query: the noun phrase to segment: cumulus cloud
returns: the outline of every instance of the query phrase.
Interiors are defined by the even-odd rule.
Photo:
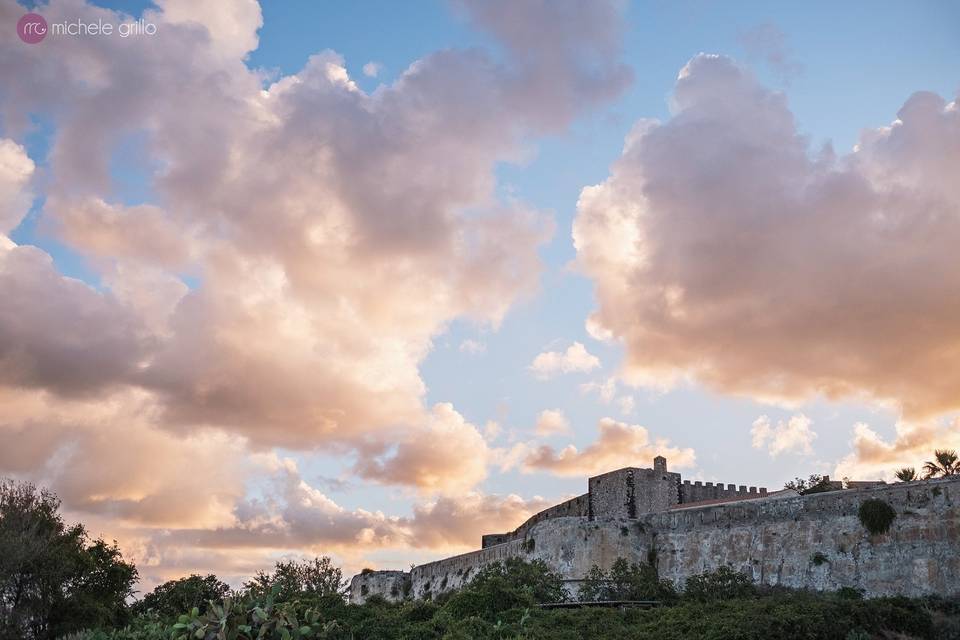
[[[508,90],[511,109],[536,116],[538,127],[547,131],[561,127],[575,115],[621,94],[633,80],[632,69],[618,59],[622,42],[622,3],[613,1],[585,2],[578,0],[534,0],[526,2],[513,2],[509,0],[457,0],[456,4],[463,8],[473,22],[491,33],[516,62],[516,69],[509,71]]]
[[[569,422],[563,412],[559,409],[548,409],[543,411],[538,415],[534,430],[537,436],[547,436],[572,433]]]
[[[602,3],[589,10],[575,4],[523,8],[464,5],[470,20],[503,41],[508,56],[493,57],[481,49],[444,51],[419,59],[393,84],[369,96],[356,88],[338,55],[326,51],[313,56],[301,71],[268,84],[242,60],[256,45],[261,16],[256,2],[198,4],[167,0],[145,14],[161,28],[151,39],[56,39],[39,57],[33,48],[4,43],[4,122],[15,128],[31,113],[49,113],[56,123],[45,216],[61,238],[103,270],[107,291],[84,294],[105,310],[82,336],[84,341],[108,346],[83,353],[62,343],[75,338],[68,330],[48,346],[18,339],[17,364],[5,367],[6,378],[64,392],[54,366],[39,371],[36,362],[72,361],[76,369],[102,370],[85,383],[90,390],[126,383],[154,393],[164,408],[163,427],[186,432],[201,424],[240,434],[259,446],[338,446],[372,438],[387,442],[429,420],[418,365],[453,317],[497,325],[514,300],[537,287],[539,264],[535,249],[553,233],[550,218],[517,202],[500,202],[495,195],[495,163],[519,157],[529,133],[563,125],[597,99],[596,88],[609,97],[624,88],[616,52],[616,10]],[[109,168],[113,147],[127,135],[138,135],[150,160],[156,203],[126,206],[111,198]],[[54,0],[46,10],[47,19],[126,19],[122,14],[85,4]],[[19,194],[30,160],[4,145],[4,178]],[[564,92],[553,111],[525,107],[530,87]],[[544,14],[556,38],[522,41],[515,37]],[[203,276],[195,289],[169,287],[185,267]],[[596,54],[595,66],[557,66],[556,54],[568,58]],[[149,282],[166,283],[156,304],[134,290]],[[569,20],[594,24],[589,33],[575,33]],[[13,71],[26,65],[38,69],[31,80]],[[35,316],[38,333],[55,320]],[[20,11],[13,3],[2,4],[5,17]],[[118,360],[103,368],[97,360],[108,356]],[[47,286],[78,287],[52,280]],[[44,272],[39,260],[31,277]]]
[[[485,478],[490,454],[485,438],[475,426],[469,423],[448,403],[441,403],[434,406],[432,412],[423,428],[412,430],[405,439],[401,440],[393,452],[381,457],[363,456],[356,466],[357,473],[366,478],[382,482],[412,486],[428,493],[436,492],[457,495],[469,490]]]
[[[200,432],[179,438],[157,427],[158,407],[147,393],[127,390],[94,399],[63,400],[47,392],[0,389],[0,438],[5,444],[0,450],[0,470],[30,480],[56,491],[70,511],[110,518],[124,526],[197,527],[221,525],[232,521],[233,505],[244,496],[244,477],[260,468],[255,457],[248,456],[242,440],[222,433]]]
[[[891,440],[887,440],[865,423],[854,424],[851,445],[852,451],[838,462],[834,471],[834,477],[848,477],[852,479],[880,479],[890,481],[894,480],[896,469],[912,465],[921,475],[923,463],[933,459],[933,452],[937,449],[947,449],[960,450],[960,422],[955,418],[947,421],[918,423],[900,422],[896,424],[895,435]]]
[[[222,530],[242,541],[252,527],[302,516],[244,502],[243,461],[280,446],[307,451],[319,448],[352,456],[359,476],[435,494],[470,491],[486,475],[486,445],[478,430],[446,403],[428,408],[419,368],[436,339],[457,317],[496,328],[515,300],[537,289],[540,265],[536,250],[554,231],[550,216],[496,194],[496,166],[525,156],[532,135],[564,128],[578,115],[623,91],[630,75],[619,61],[618,3],[462,4],[469,21],[490,33],[502,51],[448,49],[425,56],[371,95],[359,89],[336,52],[319,51],[295,74],[269,78],[244,62],[257,45],[262,16],[257,2],[161,0],[143,14],[159,28],[150,38],[49,38],[38,48],[5,38],[0,44],[0,118],[5,138],[0,143],[0,384],[4,408],[38,406],[36,416],[4,414],[3,430],[22,438],[0,453],[0,472],[41,479],[63,493],[66,507],[128,533],[151,567],[182,566],[183,545],[158,553],[154,526],[170,527],[165,543],[202,537]],[[50,256],[36,247],[18,246],[7,237],[31,205],[34,165],[20,144],[35,116],[48,119],[53,131],[43,182],[41,223],[98,272],[97,288],[61,275]],[[310,505],[302,523],[347,546],[382,538],[410,545],[390,517],[342,510],[300,484],[274,487],[280,498]],[[150,202],[132,203],[114,193],[111,170],[119,144],[137,139]],[[47,20],[126,22],[132,17],[76,0],[53,0],[43,8]],[[0,0],[0,23],[14,23],[24,10],[12,0]],[[204,495],[196,513],[172,496]],[[111,454],[108,442],[120,442],[134,451],[128,458]],[[203,472],[184,471],[190,458]]]
[[[69,397],[97,392],[120,385],[138,374],[138,360],[147,354],[152,340],[141,319],[109,292],[100,292],[80,281],[62,277],[57,271],[50,256],[36,247],[12,245],[0,247],[0,385],[44,389]]]
[[[672,447],[666,438],[651,438],[647,429],[641,426],[617,421],[611,418],[602,418],[598,424],[599,434],[597,440],[581,450],[571,443],[559,451],[548,445],[522,444],[515,446],[510,456],[508,464],[518,464],[524,472],[545,471],[561,476],[588,476],[627,466],[646,466],[650,460],[659,455],[667,456],[672,467],[682,468],[692,466],[695,460],[695,451],[691,448]]]
[[[73,201],[63,207],[56,201],[49,203],[47,210],[55,219],[59,235],[72,246],[80,248],[94,256],[126,261],[140,262],[173,269],[182,269],[187,266],[191,251],[189,235],[184,234],[184,229],[173,223],[161,208],[150,205],[125,206],[107,203],[100,198],[91,198]]]
[[[818,436],[810,427],[813,421],[803,414],[797,414],[789,418],[786,422],[780,420],[774,426],[766,415],[759,416],[753,423],[751,430],[752,446],[757,449],[766,449],[773,458],[785,452],[812,453],[812,442]]]
[[[953,356],[960,341],[960,273],[952,262],[953,248],[960,239],[960,188],[952,176],[960,159],[960,108],[935,95],[921,92],[909,97],[892,126],[865,132],[855,152],[838,158],[829,147],[813,154],[797,127],[784,96],[762,87],[750,73],[725,57],[699,55],[681,71],[673,96],[673,116],[665,122],[641,121],[633,129],[607,181],[582,190],[573,232],[579,266],[595,280],[599,307],[590,322],[626,345],[624,377],[636,384],[661,385],[689,377],[722,392],[787,403],[818,397],[866,397],[900,406],[909,420],[957,409],[960,396],[960,359]]]
[[[543,352],[537,355],[529,367],[537,378],[545,379],[561,373],[584,372],[600,367],[600,360],[588,352],[583,344],[579,342],[575,342],[562,352],[553,351]]]
[[[446,497],[415,507],[411,527],[418,545],[433,547],[444,545],[477,548],[480,542],[479,533],[513,530],[533,514],[559,502],[536,497],[527,500],[513,494],[502,496],[471,492],[459,497]]]
[[[27,188],[35,169],[35,164],[29,157],[23,147],[10,139],[0,139],[0,236],[8,235],[20,222],[27,212],[30,206],[32,197]]]
[[[373,61],[369,61],[363,65],[362,70],[363,74],[368,77],[373,78],[377,77],[381,71],[383,67],[381,63]]]
[[[241,547],[295,548],[321,546],[349,554],[355,544],[362,543],[372,547],[409,547],[433,549],[476,547],[479,543],[479,533],[490,527],[494,530],[513,529],[535,512],[550,505],[540,497],[525,500],[515,495],[499,496],[468,492],[456,497],[441,497],[414,505],[412,516],[400,517],[359,509],[345,509],[305,481],[291,461],[284,461],[284,469],[275,477],[280,486],[271,500],[252,500],[242,503],[236,511],[237,521],[232,527],[183,533],[193,539],[192,544],[208,548]]]

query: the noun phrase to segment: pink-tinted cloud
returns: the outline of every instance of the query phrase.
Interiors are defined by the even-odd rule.
[[[794,403],[819,395],[830,398],[865,397],[898,405],[909,417],[927,416],[960,408],[960,360],[956,356],[960,338],[960,272],[953,265],[953,248],[960,239],[960,190],[953,175],[960,159],[960,109],[934,94],[918,92],[905,103],[893,125],[864,133],[855,152],[839,157],[828,147],[814,153],[797,128],[784,96],[762,87],[750,73],[725,57],[699,55],[680,72],[672,100],[673,116],[663,123],[644,121],[635,126],[607,181],[582,190],[573,235],[581,268],[595,280],[599,304],[591,324],[621,341],[628,351],[622,375],[633,383],[659,385],[690,376],[718,391]]]

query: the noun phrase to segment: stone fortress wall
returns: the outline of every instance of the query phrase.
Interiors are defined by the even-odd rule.
[[[682,482],[679,474],[667,472],[665,459],[657,457],[653,469],[627,468],[589,478],[589,492],[536,514],[512,532],[485,535],[480,550],[416,566],[409,572],[365,572],[351,580],[351,602],[360,603],[374,593],[393,601],[406,597],[427,598],[465,585],[483,566],[510,558],[541,559],[564,578],[569,592],[575,597],[583,578],[594,564],[606,569],[619,557],[639,563],[655,557],[660,575],[681,587],[689,576],[728,565],[751,576],[756,583],[800,588],[835,589],[846,586],[862,589],[869,595],[960,593],[960,478],[896,484],[852,483],[856,488],[802,496],[790,491],[768,493],[764,488]],[[857,515],[860,503],[871,498],[885,500],[898,512],[890,532],[875,537],[864,529]]]

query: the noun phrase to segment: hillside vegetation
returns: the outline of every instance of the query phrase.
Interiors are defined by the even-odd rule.
[[[747,577],[727,568],[693,577],[679,590],[658,576],[654,564],[629,564],[621,558],[606,572],[594,566],[581,590],[587,601],[657,601],[650,608],[591,607],[546,609],[537,605],[561,602],[566,597],[561,578],[540,561],[511,560],[483,568],[463,591],[439,595],[435,600],[391,604],[374,597],[363,605],[347,604],[342,571],[327,558],[277,563],[272,572],[260,572],[235,592],[215,576],[191,576],[162,584],[140,599],[133,599],[137,569],[123,558],[116,545],[90,539],[82,525],[67,526],[59,515],[57,498],[30,485],[0,482],[0,640],[425,640],[429,639],[526,640],[636,639],[839,640],[895,639],[960,640],[960,601],[937,598],[864,598],[853,589],[827,594],[756,588]]]

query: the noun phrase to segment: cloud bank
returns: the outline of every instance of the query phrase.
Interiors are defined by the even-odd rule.
[[[797,403],[816,397],[866,399],[895,406],[911,421],[960,409],[960,271],[954,266],[954,247],[960,240],[960,187],[954,177],[960,158],[960,108],[937,95],[918,91],[905,102],[891,126],[864,131],[854,152],[839,156],[828,146],[814,152],[799,130],[784,96],[762,87],[750,73],[726,57],[698,55],[679,73],[672,99],[673,116],[665,122],[640,121],[634,127],[606,182],[582,190],[573,232],[579,267],[595,281],[599,305],[589,325],[621,342],[627,350],[622,375],[634,384],[663,385],[690,378],[718,391],[766,401]]]
[[[143,14],[159,28],[150,38],[49,38],[39,47],[6,38],[0,44],[0,328],[0,430],[5,433],[0,472],[44,482],[63,496],[67,508],[126,539],[157,572],[206,560],[182,545],[222,534],[223,544],[271,549],[336,542],[344,553],[360,544],[410,544],[409,527],[430,544],[463,544],[477,517],[488,516],[510,528],[536,503],[475,493],[486,474],[489,452],[480,431],[447,403],[427,406],[419,366],[450,321],[463,318],[495,329],[515,301],[537,290],[540,268],[537,249],[553,235],[552,217],[517,200],[497,197],[495,166],[524,157],[534,136],[561,131],[580,115],[621,94],[631,77],[619,59],[618,3],[459,3],[459,10],[501,50],[449,49],[426,55],[370,95],[358,88],[336,52],[318,50],[296,74],[277,76],[248,66],[264,18],[254,0],[162,0]],[[280,473],[269,460],[277,447],[343,455],[359,478],[411,489],[420,501],[411,520],[344,510],[299,481],[273,484],[273,502],[250,503],[247,484]],[[91,285],[60,274],[51,255],[9,239],[37,196],[39,226],[80,256],[99,279]],[[127,22],[133,17],[75,0],[53,0],[42,10],[48,21]],[[133,201],[118,194],[111,167],[132,139],[148,201]],[[51,125],[48,156],[30,159],[23,145],[37,116]],[[14,24],[24,9],[11,0],[0,0],[0,23]],[[451,492],[474,496],[457,506],[444,501]],[[316,540],[291,534],[310,527]],[[452,464],[470,450],[470,464]],[[283,532],[266,543],[261,532]],[[183,494],[203,496],[183,505]]]

